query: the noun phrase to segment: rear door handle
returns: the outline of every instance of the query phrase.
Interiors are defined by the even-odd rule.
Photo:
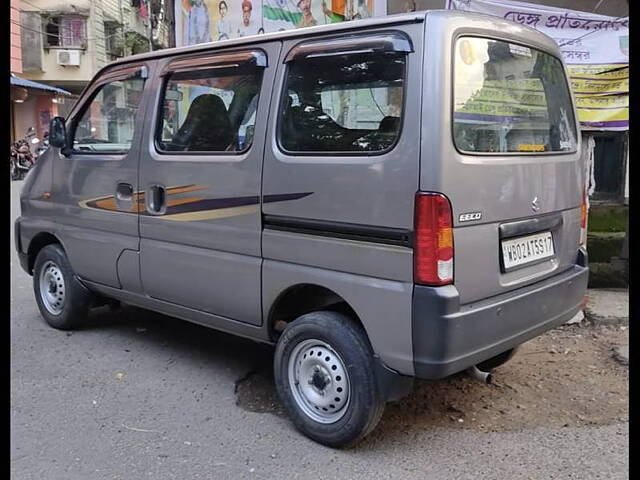
[[[145,202],[146,208],[149,213],[153,215],[163,215],[166,211],[166,194],[165,187],[161,185],[152,185],[147,189],[147,193],[145,196]]]
[[[131,184],[124,182],[118,182],[116,190],[116,204],[118,209],[123,210],[130,210],[132,206],[133,194],[133,187]]]

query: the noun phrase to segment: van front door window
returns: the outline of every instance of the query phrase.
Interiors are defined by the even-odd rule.
[[[125,153],[129,151],[134,131],[134,121],[141,99],[144,82],[140,77],[125,80],[115,81],[102,86],[82,115],[75,128],[73,147],[75,152]]]

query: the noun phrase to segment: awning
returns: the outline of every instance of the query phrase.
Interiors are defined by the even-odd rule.
[[[26,88],[32,88],[47,91],[53,92],[64,95],[71,95],[71,93],[65,90],[59,88],[44,84],[25,79],[11,75],[10,80],[11,85],[19,86]]]

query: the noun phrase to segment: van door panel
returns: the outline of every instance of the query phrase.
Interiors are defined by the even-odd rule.
[[[259,326],[262,321],[260,293],[261,249],[261,220],[260,205],[262,158],[265,135],[263,126],[267,124],[271,88],[280,50],[280,42],[259,45],[267,55],[268,66],[263,68],[262,85],[258,100],[252,146],[244,153],[231,153],[201,154],[176,152],[158,153],[154,144],[155,118],[149,122],[145,135],[145,153],[141,163],[141,185],[147,196],[152,185],[162,186],[165,193],[166,208],[159,215],[145,207],[140,216],[141,252],[140,256],[141,274],[144,291],[150,297]],[[154,78],[154,88],[158,93],[154,101],[158,113],[163,79]],[[171,59],[165,59],[159,70],[166,69]]]
[[[59,154],[52,161],[52,180],[51,210],[48,214],[57,219],[58,228],[56,232],[65,248],[74,272],[83,278],[120,289],[116,265],[121,252],[126,249],[138,250],[139,244],[137,213],[133,207],[116,201],[118,183],[129,183],[137,191],[139,147],[144,121],[144,109],[148,91],[146,82],[134,120],[130,149],[126,154],[101,153],[97,151],[86,153],[73,151],[68,157]],[[116,69],[98,77],[96,83],[88,89],[81,103],[76,106],[67,120],[69,134],[75,122],[80,120],[88,103],[92,101],[93,94],[105,84],[126,79],[141,68],[141,64]],[[116,94],[116,107],[122,107],[123,98]],[[97,143],[85,146],[89,148],[101,146]]]

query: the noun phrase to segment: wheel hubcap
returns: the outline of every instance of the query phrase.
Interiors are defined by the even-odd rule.
[[[63,275],[59,267],[53,261],[48,261],[43,267],[40,272],[39,284],[40,290],[40,296],[43,304],[50,313],[56,315],[60,314],[64,308],[65,296],[66,289]]]
[[[325,342],[313,339],[309,339],[302,342],[295,347],[289,359],[288,367],[289,383],[296,403],[305,414],[316,421],[327,424],[337,422],[346,412],[350,397],[350,387],[348,375],[344,363],[338,354]]]

